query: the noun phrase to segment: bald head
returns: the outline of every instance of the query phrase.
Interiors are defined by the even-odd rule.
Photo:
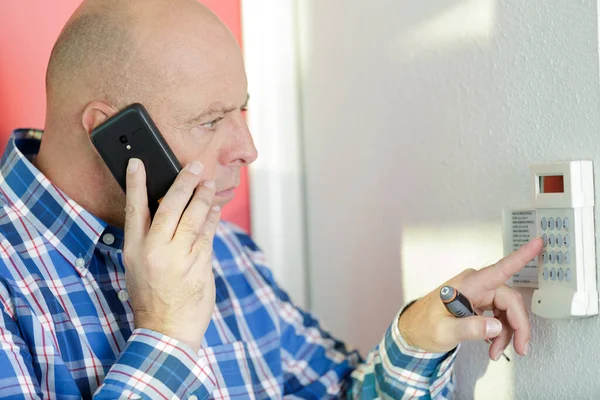
[[[204,174],[215,180],[217,192],[215,202],[222,206],[231,199],[232,189],[239,184],[240,168],[255,160],[256,151],[243,114],[247,100],[247,83],[243,60],[239,46],[232,34],[216,16],[196,0],[85,0],[68,21],[53,49],[47,73],[47,106],[45,130],[35,164],[48,178],[74,200],[93,214],[114,225],[122,226],[126,197],[90,141],[90,135],[95,128],[126,106],[136,102],[142,103],[182,165],[198,160],[205,165]],[[77,171],[78,179],[73,179],[72,171]]]
[[[194,46],[194,42],[208,42],[216,35],[223,37],[229,36],[230,42],[235,42],[229,31],[213,13],[195,0],[85,0],[66,24],[52,51],[46,77],[48,102],[50,110],[84,106],[85,102],[94,100],[105,101],[116,107],[121,108],[135,101],[150,103],[178,79],[177,64],[183,60],[165,47],[170,45],[180,50],[187,46]]]

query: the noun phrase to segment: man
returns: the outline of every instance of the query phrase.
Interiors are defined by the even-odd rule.
[[[489,357],[497,359],[513,337],[517,354],[526,355],[530,329],[526,309],[519,295],[503,283],[541,251],[541,240],[535,240],[495,265],[479,271],[466,271],[449,282],[470,298],[477,310],[493,310],[496,318],[480,317],[457,319],[446,312],[436,290],[403,310],[365,361],[321,330],[315,318],[295,307],[264,265],[262,255],[249,237],[229,224],[219,223],[220,207],[229,201],[238,182],[240,168],[258,157],[243,116],[247,100],[247,86],[241,53],[231,34],[213,14],[194,0],[86,0],[67,23],[52,52],[47,75],[47,117],[43,137],[39,131],[17,130],[9,141],[0,169],[0,396],[14,398],[218,398],[387,398],[450,397],[452,389],[452,366],[460,341],[494,338]],[[144,104],[184,167],[151,221],[147,206],[145,166],[136,158],[129,162],[125,196],[90,142],[91,130],[134,101]]]

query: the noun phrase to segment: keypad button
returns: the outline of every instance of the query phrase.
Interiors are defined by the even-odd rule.
[[[560,230],[562,227],[562,219],[559,217],[557,217],[555,221],[555,229]]]
[[[548,246],[553,247],[555,246],[555,238],[554,234],[551,233],[548,237]]]
[[[571,244],[571,240],[569,235],[567,234],[565,234],[563,241],[564,247],[565,245],[568,249],[569,248]]]
[[[548,246],[548,236],[544,233],[542,236],[544,247]]]
[[[549,276],[552,281],[555,281],[556,279],[556,271],[554,267],[552,267],[549,272]]]
[[[569,229],[569,219],[568,217],[564,217],[562,223],[563,221],[563,229],[568,231]]]
[[[549,274],[548,268],[546,267],[544,267],[543,274],[542,273],[543,277],[544,280],[548,280]]]
[[[572,280],[572,273],[571,269],[567,268],[565,272],[565,280],[568,282]]]
[[[546,230],[548,226],[548,222],[546,218],[547,217],[543,217],[541,220],[541,226],[542,230]]]
[[[545,251],[542,255],[542,262],[543,264],[547,264],[548,262],[548,253],[546,252]]]
[[[554,251],[552,251],[548,253],[548,260],[550,263],[551,264],[555,264],[556,260],[556,255]]]
[[[552,230],[553,228],[554,230],[554,226],[555,222],[553,217],[550,217],[548,220],[548,229]]]
[[[564,263],[568,265],[570,265],[571,261],[571,256],[570,252],[566,251],[568,252],[565,252],[564,257]]]
[[[561,247],[563,244],[563,236],[560,234],[559,233],[556,237],[555,244],[557,247]]]
[[[562,268],[559,268],[557,271],[557,278],[559,281],[563,281],[564,277],[564,272]]]
[[[556,260],[558,264],[562,264],[564,260],[563,252],[559,251],[556,254]]]

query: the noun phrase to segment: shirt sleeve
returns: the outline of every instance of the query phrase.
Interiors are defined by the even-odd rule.
[[[8,313],[4,306],[2,306],[0,316],[0,393],[4,396],[15,399],[42,399],[42,392],[35,374],[32,362],[32,358],[27,345],[23,339],[19,336],[19,329],[15,321]]]
[[[201,358],[188,347],[174,339],[149,330],[136,329],[129,339],[126,347],[108,373],[103,382],[94,395],[94,399],[114,399],[118,398],[147,399],[187,399],[194,394],[199,399],[207,399],[214,386],[214,379],[207,361]],[[26,343],[20,335],[19,327],[6,308],[4,304],[0,304],[0,392],[2,396],[14,399],[41,399],[54,393],[57,382],[47,381],[43,387],[38,380],[34,371],[32,355]]]
[[[356,351],[348,351],[343,343],[333,338],[321,328],[319,323],[314,316],[294,306],[285,292],[275,283],[269,270],[261,266],[256,266],[276,294],[282,340],[282,355],[284,375],[284,393],[289,398],[336,398],[345,397],[355,399],[387,398],[400,399],[430,398],[445,399],[450,397],[454,388],[453,377],[453,367],[457,350],[447,353],[429,353],[409,346],[401,336],[398,326],[398,320],[400,313],[396,316],[379,344],[370,352],[364,361]]]
[[[186,399],[194,394],[199,399],[208,399],[215,383],[208,362],[196,354],[186,345],[174,339],[154,331],[136,328],[129,339],[126,347],[108,373],[103,382],[96,392],[94,398],[103,399],[110,399],[119,398],[125,394],[130,395],[134,398],[153,399]]]

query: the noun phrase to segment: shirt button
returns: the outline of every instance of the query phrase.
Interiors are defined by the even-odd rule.
[[[84,267],[85,265],[85,260],[82,258],[78,258],[76,261],[76,266],[80,268]]]
[[[118,293],[118,297],[120,301],[125,302],[129,300],[129,296],[127,292],[128,291],[122,290],[121,289]]]
[[[198,400],[198,397],[196,395],[192,395],[187,399],[190,400]]]
[[[107,234],[103,235],[102,240],[106,245],[112,245],[115,241],[115,236],[110,233],[105,233]]]

